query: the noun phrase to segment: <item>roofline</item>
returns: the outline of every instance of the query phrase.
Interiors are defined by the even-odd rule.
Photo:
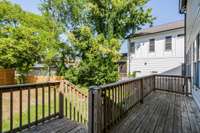
[[[176,28],[167,30],[159,31],[160,32],[147,33],[140,35],[136,35],[138,34],[128,36],[126,39],[129,39],[135,37],[140,37],[150,35],[164,32],[176,30],[184,28],[184,26],[182,27]]]

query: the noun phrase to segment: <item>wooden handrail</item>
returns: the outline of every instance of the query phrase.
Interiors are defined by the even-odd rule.
[[[114,87],[119,85],[129,83],[134,81],[138,81],[142,79],[148,78],[156,75],[147,75],[147,76],[135,78],[130,78],[126,80],[120,81],[113,83],[108,84],[99,86],[94,89],[105,89],[110,87]]]
[[[59,85],[61,83],[59,82],[46,82],[42,83],[38,83],[32,84],[34,83],[28,84],[22,84],[12,85],[8,85],[0,86],[0,89],[2,93],[4,93],[12,91],[19,91],[20,89],[27,90],[29,89],[27,88],[31,89],[35,89],[35,87],[51,86],[55,85]]]
[[[71,89],[75,89],[76,93],[77,92],[86,98],[88,98],[88,96],[82,92],[80,90],[77,86],[70,82],[66,80],[63,80],[64,84],[71,86]]]

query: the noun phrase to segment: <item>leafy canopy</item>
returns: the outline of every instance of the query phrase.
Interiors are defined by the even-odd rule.
[[[80,84],[88,86],[91,85],[98,85],[116,81],[118,77],[118,73],[117,72],[118,68],[116,64],[113,62],[117,62],[120,56],[118,52],[119,47],[120,47],[119,43],[117,39],[113,38],[110,40],[105,39],[104,35],[102,34],[95,36],[92,33],[89,27],[84,26],[84,27],[79,28],[71,33],[70,33],[69,37],[70,41],[74,44],[76,51],[81,59],[78,66],[71,69],[66,73],[66,77],[71,80],[77,84]]]
[[[57,52],[56,48],[57,40],[59,36],[61,30],[55,27],[57,27],[55,22],[43,16],[36,15],[32,13],[23,11],[19,5],[13,4],[6,0],[0,0],[0,56],[0,66],[4,68],[16,68],[22,72],[28,72],[31,67],[37,62],[41,60],[48,61],[54,57]]]
[[[107,37],[111,37],[124,38],[129,34],[131,33],[131,34],[138,28],[142,25],[146,24],[151,22],[153,18],[152,19],[151,13],[151,9],[148,9],[144,10],[144,5],[149,1],[147,0],[89,0],[89,3],[87,4],[88,10],[88,15],[89,21],[92,25],[94,30],[98,33],[102,33]]]
[[[117,63],[119,59],[119,55],[120,41],[130,34],[134,33],[142,25],[152,22],[153,18],[151,15],[151,9],[145,9],[144,6],[150,0],[42,0],[43,2],[41,8],[45,15],[59,23],[62,23],[64,29],[69,33],[67,37],[69,43],[68,45],[75,49],[76,58],[80,63],[66,71],[66,77],[76,83],[88,85],[96,85],[105,84],[111,82],[116,81],[118,77],[118,67]]]
[[[44,13],[52,17],[56,20],[63,23],[69,30],[82,26],[88,26],[92,29],[95,34],[101,34],[103,33],[106,38],[108,37],[112,38],[113,36],[117,38],[123,39],[128,35],[133,33],[139,28],[143,25],[147,23],[152,23],[153,18],[151,14],[152,10],[151,8],[143,8],[149,0],[43,0],[42,9]]]

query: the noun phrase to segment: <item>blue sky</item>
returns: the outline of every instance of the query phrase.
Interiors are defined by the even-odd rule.
[[[24,10],[39,14],[40,14],[40,12],[38,8],[38,7],[40,4],[40,0],[10,0],[10,1],[18,4],[21,5],[21,6]]]
[[[154,21],[154,25],[158,25],[174,21],[183,19],[183,15],[180,15],[178,11],[179,1],[180,0],[150,0],[149,4],[148,2],[148,7],[151,7],[153,9],[153,13],[152,13],[155,18],[156,16],[156,20]]]
[[[148,4],[147,3],[147,7],[151,7],[153,9],[153,13],[152,13],[155,18],[156,16],[156,20],[154,22],[154,26],[162,24],[179,20],[183,19],[183,16],[178,13],[178,8],[179,0],[150,0]],[[40,12],[38,8],[39,4],[40,4],[40,0],[10,0],[13,2],[21,5],[24,10],[30,11],[35,13],[40,14]],[[127,45],[125,42],[124,45],[122,47],[121,52],[127,52]],[[145,27],[147,27],[146,25]]]

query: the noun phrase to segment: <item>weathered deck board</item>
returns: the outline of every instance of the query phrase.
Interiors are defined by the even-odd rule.
[[[43,124],[39,125],[27,130],[22,131],[22,133],[87,133],[87,130],[85,126],[84,128],[84,126],[77,123],[69,120],[65,118],[61,119],[57,119],[51,120],[50,121]]]
[[[120,123],[119,123],[109,132],[114,133],[199,133],[200,131],[200,111],[197,106],[193,99],[191,97],[187,97],[183,95],[172,93],[159,91],[155,91],[144,99],[144,104],[140,104],[135,106]]]

